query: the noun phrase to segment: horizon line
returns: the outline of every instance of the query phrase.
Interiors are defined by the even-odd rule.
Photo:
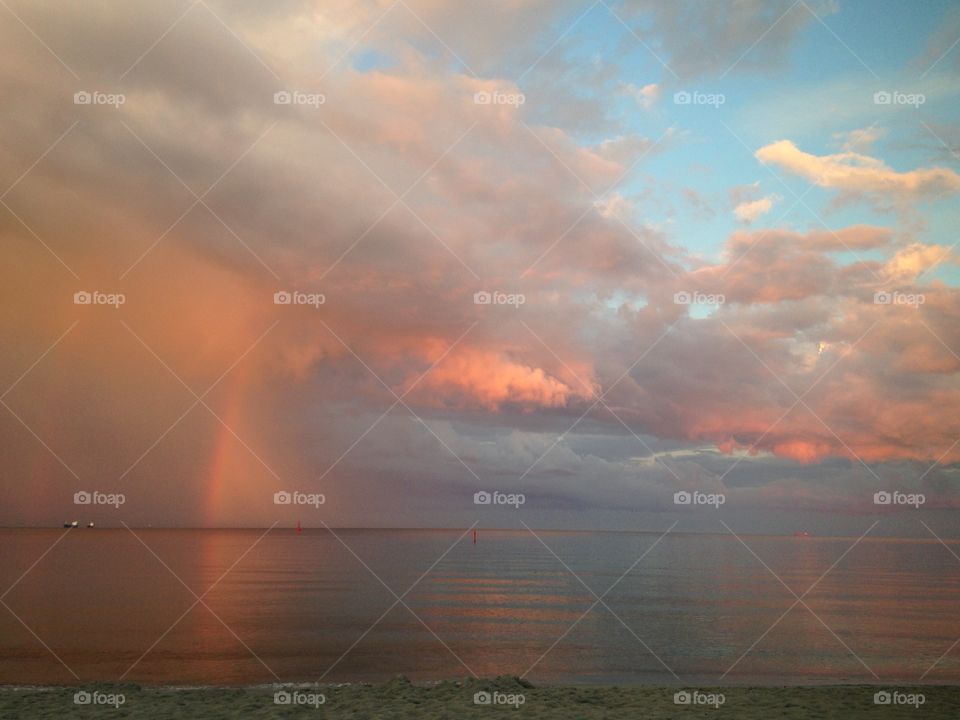
[[[82,525],[72,528],[55,525],[0,525],[0,530],[159,530],[224,531],[257,531],[267,533],[277,530],[297,531],[297,525],[251,526],[226,526],[114,525],[89,527]],[[404,526],[301,526],[301,531],[401,531],[464,532],[465,536],[473,529],[479,532],[510,532],[524,534],[530,534],[529,528],[493,527],[475,528],[460,526],[448,527]],[[804,533],[798,532],[769,532],[743,531],[738,533],[694,530],[671,530],[666,534],[689,536],[694,535],[771,537],[795,538],[799,540],[848,539],[858,535]],[[580,534],[642,534],[659,535],[664,534],[664,529],[601,529],[579,528],[536,528],[536,532]],[[862,540],[875,538],[890,539],[919,540],[938,542],[937,538],[920,536],[871,534]],[[960,538],[946,537],[945,541],[960,541]]]

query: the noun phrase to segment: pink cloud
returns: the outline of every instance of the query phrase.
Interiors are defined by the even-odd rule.
[[[435,403],[442,406],[480,407],[490,411],[496,411],[507,405],[517,406],[526,410],[566,407],[572,400],[586,397],[584,388],[572,387],[543,369],[512,360],[499,353],[477,349],[467,349],[453,353],[429,373],[416,393],[419,398],[429,404]]]

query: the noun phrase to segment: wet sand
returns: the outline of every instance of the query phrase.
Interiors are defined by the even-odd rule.
[[[561,686],[536,687],[515,678],[503,677],[492,680],[466,680],[414,685],[402,677],[379,685],[363,684],[309,686],[203,687],[196,688],[98,684],[70,687],[0,687],[0,717],[42,719],[67,717],[223,720],[238,718],[328,717],[367,720],[423,718],[431,720],[494,717],[553,719],[644,719],[709,717],[765,720],[769,718],[806,719],[815,718],[960,718],[960,688],[951,686],[894,687],[856,686],[698,688],[695,700],[691,688],[644,686],[608,687]],[[885,690],[899,693],[888,706],[875,704],[874,695]],[[691,705],[676,704],[675,693],[690,691]],[[921,693],[923,701],[918,708],[903,701],[918,701]]]

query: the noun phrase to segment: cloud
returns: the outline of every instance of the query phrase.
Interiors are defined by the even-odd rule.
[[[804,28],[815,22],[813,12],[822,17],[837,11],[836,3],[831,0],[809,4],[809,8],[783,1],[745,0],[731,4],[706,5],[698,0],[681,0],[665,3],[654,0],[634,0],[616,8],[627,20],[647,23],[653,30],[642,35],[656,39],[654,48],[674,72],[682,79],[727,72],[735,68],[741,72],[767,72],[781,66],[787,59],[790,49]]]
[[[749,224],[770,211],[775,203],[780,200],[780,196],[774,195],[770,195],[759,199],[751,201],[746,201],[737,205],[734,209],[734,215],[742,223]]]
[[[44,156],[4,200],[17,216],[1,209],[0,330],[14,341],[0,359],[0,374],[12,384],[76,320],[78,325],[11,392],[6,401],[79,477],[115,480],[144,502],[133,509],[148,523],[154,507],[190,523],[263,523],[276,476],[320,483],[336,513],[389,517],[422,482],[451,494],[480,476],[516,479],[546,452],[529,476],[558,505],[656,505],[677,480],[713,484],[727,453],[747,452],[752,467],[771,468],[786,458],[810,464],[829,458],[933,462],[960,433],[956,414],[960,303],[956,288],[917,280],[946,250],[922,237],[868,224],[805,232],[781,228],[731,233],[717,261],[697,257],[645,214],[629,181],[596,200],[635,163],[642,176],[656,153],[676,150],[670,134],[661,142],[567,108],[590,132],[583,136],[535,105],[476,105],[477,90],[517,92],[513,80],[555,37],[542,36],[507,61],[498,53],[573,7],[516,3],[506,10],[519,23],[498,36],[499,19],[470,4],[410,3],[479,74],[473,77],[399,4],[362,44],[387,58],[368,68],[341,55],[388,6],[346,2],[323,7],[291,3],[218,7],[249,49],[198,5],[124,80],[127,103],[118,109],[73,106],[77,85],[17,23],[0,27],[12,60],[0,73],[0,87],[19,101],[7,108],[2,169],[9,185]],[[177,17],[132,2],[115,8],[35,7],[26,21],[86,77],[118,77]],[[940,168],[898,173],[858,150],[817,158],[784,141],[760,150],[767,160],[843,192],[930,196],[955,189],[955,174]],[[744,2],[729,12],[709,9],[690,41],[681,37],[694,5],[651,7],[679,70],[699,72],[733,63],[779,8]],[[11,462],[1,522],[26,516],[61,520],[57,498],[75,490],[75,477],[8,413],[0,426],[0,450]],[[774,58],[808,21],[799,6],[737,66],[746,71]],[[757,218],[776,201],[755,183],[731,191],[730,204],[745,222]],[[80,288],[123,291],[129,302],[113,314],[71,304]],[[726,301],[701,318],[672,301],[678,290],[722,293]],[[927,294],[922,310],[873,303],[875,291],[893,288]],[[320,108],[274,105],[277,86],[324,93]],[[273,294],[282,288],[326,295],[321,307],[273,305]],[[520,307],[474,305],[474,291],[522,292],[528,301]],[[705,218],[713,211],[703,195],[682,188],[678,197]],[[802,392],[816,383],[805,412],[783,385]],[[673,470],[651,460],[632,432],[643,438]],[[716,57],[702,38],[725,29]],[[848,249],[870,253],[865,262],[844,261]],[[660,84],[639,89],[640,98],[653,101]],[[200,205],[177,177],[198,194],[215,184]],[[44,154],[76,117],[78,126]],[[209,387],[208,408],[191,405]]]
[[[641,87],[631,84],[625,84],[623,87],[625,93],[634,98],[638,105],[646,109],[653,107],[659,100],[662,94],[662,89],[657,83],[651,83]]]
[[[782,199],[779,195],[773,193],[762,197],[759,181],[750,184],[738,185],[731,188],[729,193],[734,215],[739,222],[749,224],[770,211],[774,205]]]
[[[692,188],[684,187],[681,192],[684,199],[688,202],[694,213],[698,218],[710,220],[714,218],[716,213],[706,198],[701,194]]]
[[[886,165],[879,159],[851,151],[831,155],[819,156],[801,151],[794,143],[788,140],[781,140],[763,147],[756,151],[755,155],[761,162],[778,166],[819,186],[836,189],[846,195],[877,195],[901,200],[940,197],[960,191],[960,175],[948,168],[937,167],[898,172]]]
[[[952,253],[951,248],[935,245],[926,245],[919,243],[913,243],[901,249],[885,263],[883,270],[885,274],[895,281],[912,281],[929,269],[951,257]]]
[[[940,20],[934,32],[929,36],[926,49],[915,59],[914,65],[919,73],[925,74],[937,70],[944,74],[948,74],[951,67],[956,68],[958,62],[957,57],[950,52],[956,47],[956,40],[960,32],[960,10],[951,6]]]
[[[844,151],[856,153],[865,153],[871,150],[873,146],[878,140],[886,135],[886,130],[872,125],[871,126],[854,130],[846,133],[835,133],[834,138],[842,142],[841,146]]]
[[[581,387],[572,387],[540,368],[513,361],[494,352],[476,349],[456,352],[446,359],[427,376],[418,394],[428,403],[432,397],[446,407],[480,407],[495,412],[509,405],[528,410],[539,408],[554,408],[567,406],[572,398],[588,398],[590,393]]]

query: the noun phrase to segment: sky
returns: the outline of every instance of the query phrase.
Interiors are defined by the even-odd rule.
[[[705,2],[502,0],[491,5],[430,0],[324,0],[63,3],[4,0],[0,13],[5,62],[0,70],[0,294],[0,524],[20,526],[94,520],[100,525],[255,526],[518,527],[585,529],[712,531],[729,522],[744,531],[859,535],[880,520],[882,534],[956,533],[960,463],[960,237],[960,4],[835,0]],[[502,493],[489,505],[475,503],[477,492]]]

